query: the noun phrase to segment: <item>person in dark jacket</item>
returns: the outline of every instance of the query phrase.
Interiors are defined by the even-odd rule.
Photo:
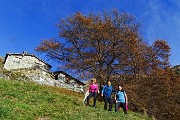
[[[108,111],[112,111],[113,99],[111,97],[112,93],[115,91],[111,85],[111,82],[109,81],[106,83],[108,84],[103,87],[101,96],[103,96],[104,104],[104,110],[107,110],[107,106],[109,102],[109,107]]]

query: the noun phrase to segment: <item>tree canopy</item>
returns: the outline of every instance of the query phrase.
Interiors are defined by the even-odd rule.
[[[110,79],[111,76],[116,77],[120,74],[130,72],[132,71],[132,67],[130,64],[133,58],[133,54],[138,53],[137,47],[139,39],[138,34],[138,30],[139,24],[135,23],[135,19],[131,16],[125,13],[120,13],[116,10],[114,10],[109,13],[105,12],[102,14],[90,14],[86,16],[78,12],[72,16],[65,19],[61,19],[59,24],[57,25],[59,29],[59,37],[64,39],[51,39],[45,40],[38,46],[36,50],[40,52],[44,53],[51,59],[64,62],[66,68],[75,70],[84,75],[96,77],[102,80],[106,78]]]

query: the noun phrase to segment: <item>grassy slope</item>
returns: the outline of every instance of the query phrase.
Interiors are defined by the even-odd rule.
[[[49,120],[94,120],[92,119],[101,120],[142,120],[149,119],[142,115],[129,111],[129,115],[124,115],[121,109],[119,112],[118,113],[105,111],[103,109],[103,103],[97,102],[97,108],[95,109],[91,107],[85,107],[82,103],[83,96],[77,93],[72,92],[65,89],[40,85],[35,84],[27,82],[11,81],[0,79],[0,119],[5,120],[11,119],[16,120],[36,120],[34,119]]]

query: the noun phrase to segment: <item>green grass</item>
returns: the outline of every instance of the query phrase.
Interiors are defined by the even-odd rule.
[[[64,89],[54,87],[50,87],[36,84],[28,82],[23,82],[12,80],[8,80],[0,79],[0,120],[149,120],[151,119],[147,117],[130,111],[128,111],[128,115],[124,115],[122,110],[121,110],[116,113],[113,111],[109,112],[103,110],[103,103],[99,102],[97,102],[97,108],[95,109],[91,107],[85,107],[82,103],[83,95]]]

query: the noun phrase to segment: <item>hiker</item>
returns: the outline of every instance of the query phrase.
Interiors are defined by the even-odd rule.
[[[123,90],[121,85],[118,85],[118,91],[116,92],[115,99],[115,103],[116,101],[115,106],[115,112],[117,112],[119,107],[122,107],[125,115],[126,113],[127,115],[127,107],[128,101],[127,96],[125,91]]]
[[[111,82],[109,81],[108,80],[107,85],[104,86],[102,90],[101,96],[103,96],[104,104],[104,110],[107,110],[107,106],[109,102],[109,107],[108,111],[112,111],[113,99],[111,97],[112,93],[115,91],[111,85]]]
[[[96,82],[96,79],[94,78],[92,78],[92,80],[88,90],[89,91],[89,95],[87,97],[87,102],[86,106],[90,105],[89,104],[89,101],[92,96],[94,99],[93,103],[93,107],[96,107],[96,102],[97,96],[99,92],[98,86]]]

